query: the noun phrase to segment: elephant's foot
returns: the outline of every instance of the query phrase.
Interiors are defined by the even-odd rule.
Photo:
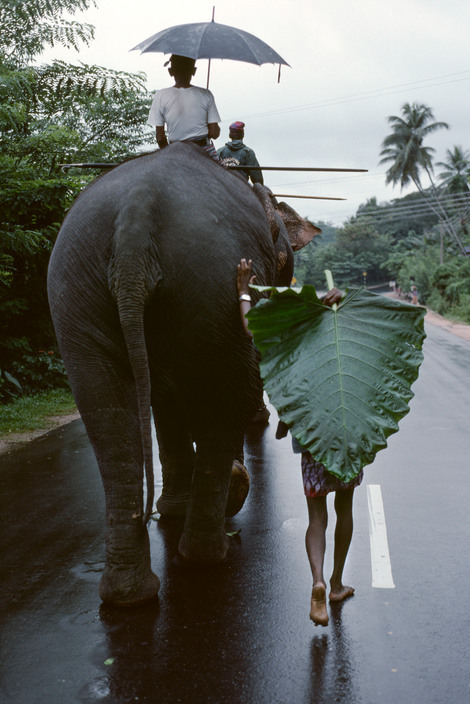
[[[249,491],[250,482],[249,475],[245,467],[237,460],[233,460],[231,478],[227,501],[225,512],[225,517],[231,517],[237,514],[243,506]]]
[[[118,607],[131,607],[136,606],[157,598],[160,586],[160,581],[156,575],[149,569],[145,577],[138,579],[135,572],[116,567],[112,568],[106,567],[105,571],[101,579],[99,587],[99,594],[102,601],[107,604]]]
[[[222,531],[210,536],[193,532],[184,531],[180,540],[178,549],[181,556],[187,561],[199,563],[214,563],[222,561],[225,558],[229,548],[229,540],[224,529]]]
[[[177,495],[166,492],[164,489],[156,504],[157,510],[162,517],[169,518],[184,518],[185,516],[190,494],[181,494]]]
[[[157,597],[160,585],[159,579],[151,570],[149,538],[147,528],[142,525],[140,516],[135,518],[132,523],[118,522],[124,516],[118,511],[112,511],[108,517],[108,529],[106,541],[106,563],[104,572],[100,581],[99,592],[101,600],[110,605],[126,607],[135,606],[148,601]]]

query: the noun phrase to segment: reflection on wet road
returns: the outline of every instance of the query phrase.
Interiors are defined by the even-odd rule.
[[[20,450],[0,457],[1,539],[2,544],[0,701],[15,704],[126,703],[135,702],[199,704],[373,704],[466,702],[469,696],[470,620],[463,596],[470,577],[468,558],[470,489],[468,479],[468,439],[470,344],[429,325],[423,366],[409,414],[388,446],[366,470],[365,484],[356,491],[355,531],[345,577],[357,589],[354,598],[332,609],[328,628],[315,628],[308,618],[311,580],[303,541],[307,518],[300,476],[299,457],[292,454],[289,439],[275,441],[275,416],[268,428],[250,429],[245,449],[252,478],[251,492],[242,513],[227,522],[227,531],[242,530],[232,541],[225,564],[209,569],[193,569],[181,562],[177,553],[180,525],[154,521],[149,525],[153,565],[162,582],[159,602],[138,611],[112,611],[100,605],[97,589],[103,558],[103,494],[94,458],[80,420],[55,431]],[[380,486],[395,589],[372,587],[367,484]],[[327,550],[327,574],[331,567],[331,550]],[[334,525],[328,526],[330,547]]]

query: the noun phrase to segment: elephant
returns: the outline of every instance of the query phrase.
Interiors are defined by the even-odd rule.
[[[223,561],[229,546],[224,524],[233,460],[240,457],[246,425],[254,413],[261,386],[256,352],[241,322],[236,285],[237,265],[242,257],[252,259],[257,284],[290,284],[293,271],[293,248],[304,246],[320,230],[274,199],[266,188],[256,191],[247,182],[206,156],[196,145],[179,143],[127,160],[94,180],[78,197],[64,219],[51,255],[48,271],[48,293],[52,319],[74,398],[95,452],[104,487],[106,507],[106,561],[98,592],[103,602],[128,607],[158,596],[159,578],[152,572],[147,524],[153,508],[154,495],[151,426],[153,413],[164,485],[157,506],[162,516],[185,516],[178,551],[186,561],[208,563]]]

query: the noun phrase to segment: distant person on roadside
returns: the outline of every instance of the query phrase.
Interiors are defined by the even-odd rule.
[[[194,59],[173,54],[170,59],[170,67],[168,71],[175,81],[174,86],[156,91],[149,114],[148,123],[156,128],[156,137],[158,145],[162,149],[174,142],[180,141],[193,143],[200,147],[218,161],[216,150],[212,141],[220,136],[220,118],[213,95],[210,90],[191,85],[191,80],[196,71]],[[168,132],[168,137],[165,132],[165,124]]]
[[[417,305],[419,304],[418,295],[418,291],[417,287],[414,283],[411,287],[411,300],[412,304]]]
[[[244,165],[258,168],[245,170],[241,169],[235,171],[243,176],[248,180],[251,179],[252,183],[264,183],[262,172],[254,151],[243,143],[245,123],[237,121],[231,124],[229,128],[229,133],[230,141],[217,150],[217,154],[225,165]]]
[[[326,546],[326,532],[328,520],[327,501],[327,494],[335,491],[336,526],[334,540],[334,557],[333,570],[330,580],[329,602],[333,604],[341,602],[354,595],[354,588],[343,584],[343,572],[353,533],[353,514],[352,510],[354,489],[361,484],[363,477],[362,470],[352,481],[345,483],[327,471],[324,466],[300,445],[296,438],[292,438],[293,452],[302,454],[301,464],[304,489],[308,507],[309,523],[306,534],[306,549],[312,573],[313,583],[310,612],[310,618],[316,625],[327,626],[329,621],[326,597],[326,584],[323,571]],[[252,262],[242,259],[237,268],[237,284],[242,322],[247,335],[252,336],[247,324],[246,315],[251,307],[249,284],[255,282],[252,273]],[[341,300],[342,294],[338,289],[334,288],[323,297],[322,302],[330,307]],[[280,420],[276,434],[277,439],[287,436],[288,426]]]

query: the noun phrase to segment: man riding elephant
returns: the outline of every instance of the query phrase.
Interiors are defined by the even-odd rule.
[[[191,80],[196,71],[194,59],[173,54],[170,59],[169,73],[174,79],[175,83],[173,87],[158,90],[155,94],[150,111],[148,123],[156,128],[156,140],[161,149],[167,147],[169,143],[180,141],[191,142],[202,148],[213,158],[218,159],[212,140],[218,138],[220,134],[220,118],[213,95],[210,90],[191,85]],[[165,132],[165,123],[168,129],[168,139]]]
[[[245,178],[253,183],[264,183],[262,172],[254,150],[243,143],[244,136],[245,122],[237,121],[230,125],[229,130],[230,141],[216,151],[223,164],[228,165],[244,165],[258,168],[251,168],[246,170],[240,169],[236,171]]]

